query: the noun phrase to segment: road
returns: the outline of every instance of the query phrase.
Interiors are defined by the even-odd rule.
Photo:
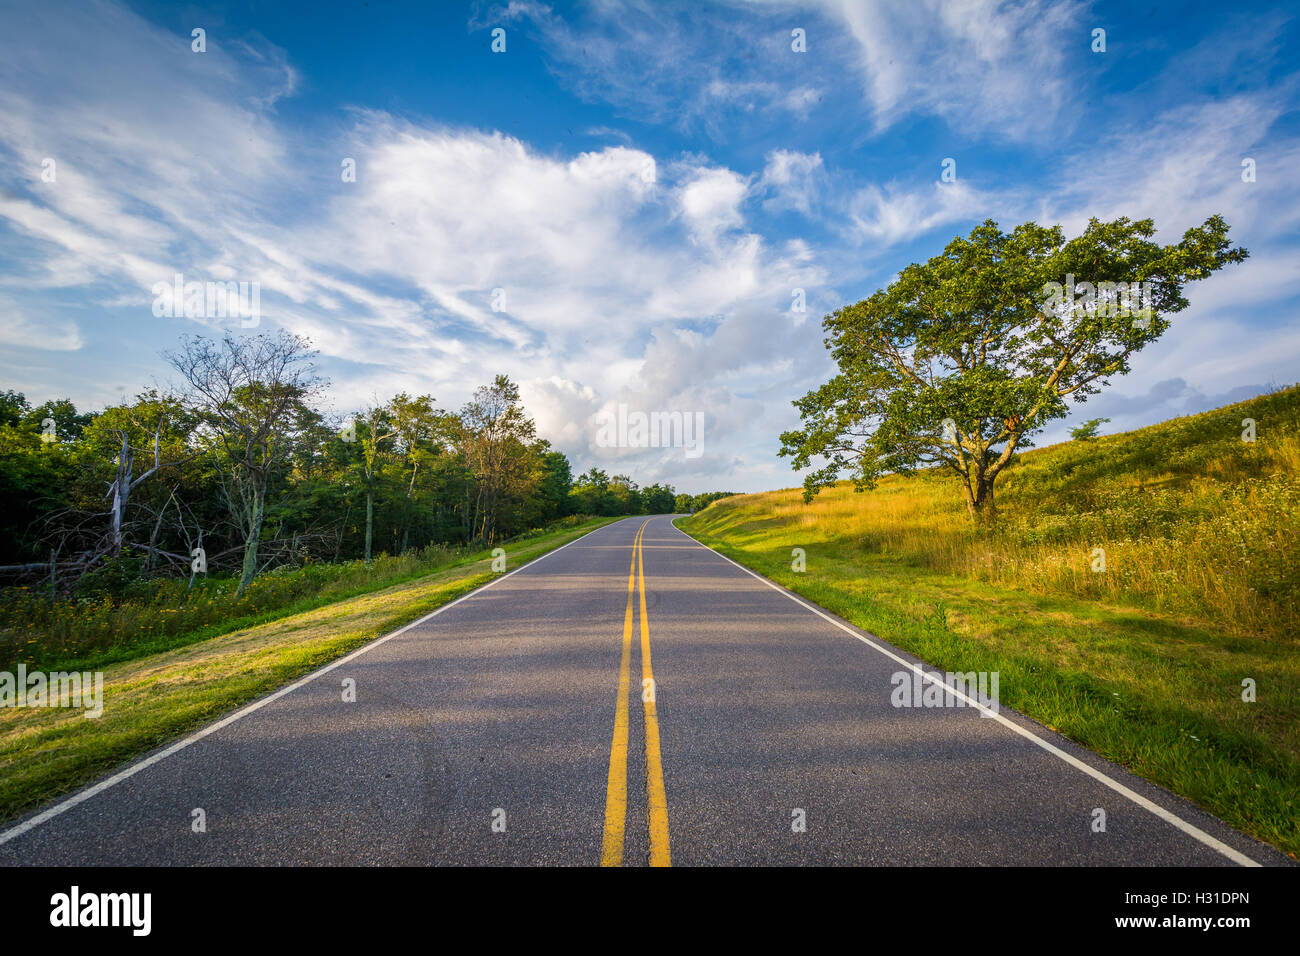
[[[665,517],[623,519],[572,542],[384,639],[0,833],[0,865],[456,864],[617,865],[790,864],[920,865],[1284,865],[1288,858],[1010,710],[985,717],[976,706],[895,707],[896,673],[911,675],[918,660],[808,604],[693,541]],[[355,701],[345,701],[345,682],[355,681]]]

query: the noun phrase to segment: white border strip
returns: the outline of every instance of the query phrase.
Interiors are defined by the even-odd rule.
[[[1007,718],[941,681],[918,665],[910,663],[851,627],[837,620],[821,609],[803,600],[792,592],[715,550],[677,527],[674,520],[671,526],[690,540],[777,591],[831,624],[884,655],[935,683],[982,711],[982,716],[994,718],[1008,728],[1145,809],[1161,819],[1241,866],[1257,867],[1261,864],[1103,773]]]
[[[517,568],[480,586],[399,629],[371,641],[345,656],[326,665],[298,680],[236,711],[228,716],[94,784],[0,834],[0,846],[20,836],[81,803],[273,702],[325,674],[347,663],[466,600],[596,532],[621,522],[607,523],[529,561]]]

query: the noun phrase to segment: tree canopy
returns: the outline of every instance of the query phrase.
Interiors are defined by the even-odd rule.
[[[327,383],[317,376],[311,344],[284,332],[219,338],[188,337],[168,356],[179,377],[174,392],[152,388],[96,412],[79,412],[68,399],[33,406],[21,392],[0,390],[0,571],[7,582],[56,580],[58,593],[77,593],[111,580],[117,590],[149,577],[194,575],[196,552],[209,572],[237,575],[239,588],[269,569],[437,547],[483,547],[570,516],[668,513],[702,507],[709,495],[681,495],[659,482],[642,488],[626,474],[609,477],[597,467],[575,480],[570,460],[539,435],[514,382],[502,374],[477,390],[459,411],[440,409],[432,395],[399,393],[342,418],[326,410]]]
[[[1081,235],[1067,241],[1062,228],[1025,223],[1005,234],[992,219],[948,243],[940,255],[908,267],[886,288],[824,317],[825,343],[838,366],[838,375],[794,402],[803,426],[781,435],[781,453],[797,471],[822,462],[804,478],[805,501],[847,472],[859,490],[871,487],[880,474],[939,466],[959,477],[972,516],[990,509],[995,481],[1018,449],[1032,446],[1032,436],[1130,369],[1131,356],[1158,339],[1170,326],[1169,316],[1187,307],[1183,286],[1247,257],[1246,249],[1230,247],[1225,220],[1214,215],[1169,246],[1153,242],[1153,220],[1090,221]]]

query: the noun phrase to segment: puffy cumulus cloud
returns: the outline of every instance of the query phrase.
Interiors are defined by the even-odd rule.
[[[591,310],[603,299],[650,290],[667,277],[667,264],[637,227],[642,212],[654,215],[656,163],[647,153],[619,146],[560,160],[532,153],[520,141],[500,134],[418,127],[373,114],[365,116],[353,135],[358,174],[355,189],[340,193],[329,207],[326,224],[303,237],[312,260],[357,274],[398,280],[457,325],[515,347],[538,347],[535,329],[580,331],[598,317]]]
[[[587,455],[600,402],[597,392],[590,386],[557,376],[541,379],[525,379],[520,383],[521,399],[536,423],[540,434],[547,438],[553,446],[569,454]]]
[[[715,168],[697,170],[679,189],[677,195],[681,213],[694,237],[711,243],[722,232],[740,227],[743,222],[741,207],[748,194],[749,184],[747,178],[727,169]]]
[[[196,322],[212,333],[231,327],[221,319],[154,320],[151,288],[180,272],[189,280],[247,280],[261,283],[262,328],[285,327],[312,339],[341,414],[401,390],[430,393],[453,409],[498,371],[515,377],[543,433],[582,465],[604,455],[595,443],[594,415],[610,399],[632,398],[650,408],[704,407],[714,439],[707,456],[689,461],[691,472],[767,456],[760,437],[741,428],[767,414],[744,376],[767,367],[774,340],[784,353],[816,354],[820,346],[792,333],[791,289],[825,285],[825,268],[807,242],[769,240],[749,219],[755,175],[689,158],[659,158],[624,143],[570,155],[544,153],[498,131],[454,128],[358,109],[332,137],[287,133],[270,105],[296,82],[274,52],[210,46],[206,61],[189,53],[187,43],[118,7],[97,8],[108,41],[56,82],[20,84],[5,89],[4,142],[32,179],[0,195],[0,242],[24,251],[7,259],[0,280],[18,315],[49,311],[42,294],[78,289],[105,312],[93,326],[10,320],[5,342],[29,350],[99,348],[118,356],[123,375],[166,379],[159,353]],[[0,52],[56,44],[52,23],[41,23],[36,35],[0,38]],[[50,149],[59,161],[57,183],[39,183],[40,159]],[[343,157],[356,160],[356,182],[341,181]],[[672,481],[673,463],[650,462],[657,477]],[[792,155],[782,184],[793,184],[802,161]],[[181,125],[177,111],[206,121]],[[212,161],[220,148],[231,163]],[[97,90],[97,74],[113,78]]]
[[[753,488],[788,483],[791,474],[775,456],[777,435],[798,421],[789,400],[828,374],[828,365],[818,339],[800,327],[806,317],[790,312],[788,297],[781,302],[786,308],[772,308],[770,300],[759,296],[720,316],[704,331],[667,323],[653,329],[637,374],[620,387],[608,391],[588,427],[595,428],[618,414],[620,404],[632,412],[695,415],[703,423],[694,455],[684,448],[594,447],[590,451],[606,467],[644,477],[644,481],[674,480],[674,476],[714,475],[720,488]],[[816,267],[805,266],[799,278],[811,285],[827,278]]]
[[[775,211],[790,209],[810,215],[825,174],[821,154],[779,149],[767,153],[766,162],[758,187],[768,194],[763,203],[765,208]]]
[[[427,315],[411,322],[428,328],[431,339],[454,338],[476,367],[509,344],[528,365],[533,379],[539,366],[561,378],[606,391],[637,374],[648,330],[661,324],[705,320],[754,299],[773,312],[788,309],[791,288],[825,280],[807,243],[772,244],[744,227],[749,178],[728,169],[682,162],[659,165],[646,153],[619,146],[566,159],[534,154],[516,139],[493,133],[420,128],[371,115],[357,135],[371,145],[359,156],[356,194],[343,193],[330,208],[328,227],[293,239],[296,253],[312,262],[307,274],[327,273],[324,262],[349,276],[377,278],[412,290],[427,306]],[[401,359],[402,342],[377,341],[388,366]],[[492,310],[494,290],[501,291],[500,311]]]

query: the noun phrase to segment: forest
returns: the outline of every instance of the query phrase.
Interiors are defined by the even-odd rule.
[[[328,383],[320,374],[309,341],[283,331],[253,336],[187,337],[165,357],[177,386],[144,388],[131,401],[87,412],[65,399],[34,405],[20,392],[0,389],[0,583],[59,598],[137,594],[152,581],[226,576],[241,595],[258,576],[276,569],[406,554],[426,549],[480,549],[571,516],[601,516],[690,512],[723,494],[686,495],[660,483],[641,487],[630,477],[593,468],[575,478],[570,461],[542,437],[521,403],[518,385],[502,374],[482,386],[456,411],[440,407],[433,395],[397,393],[345,417],[328,412]]]

